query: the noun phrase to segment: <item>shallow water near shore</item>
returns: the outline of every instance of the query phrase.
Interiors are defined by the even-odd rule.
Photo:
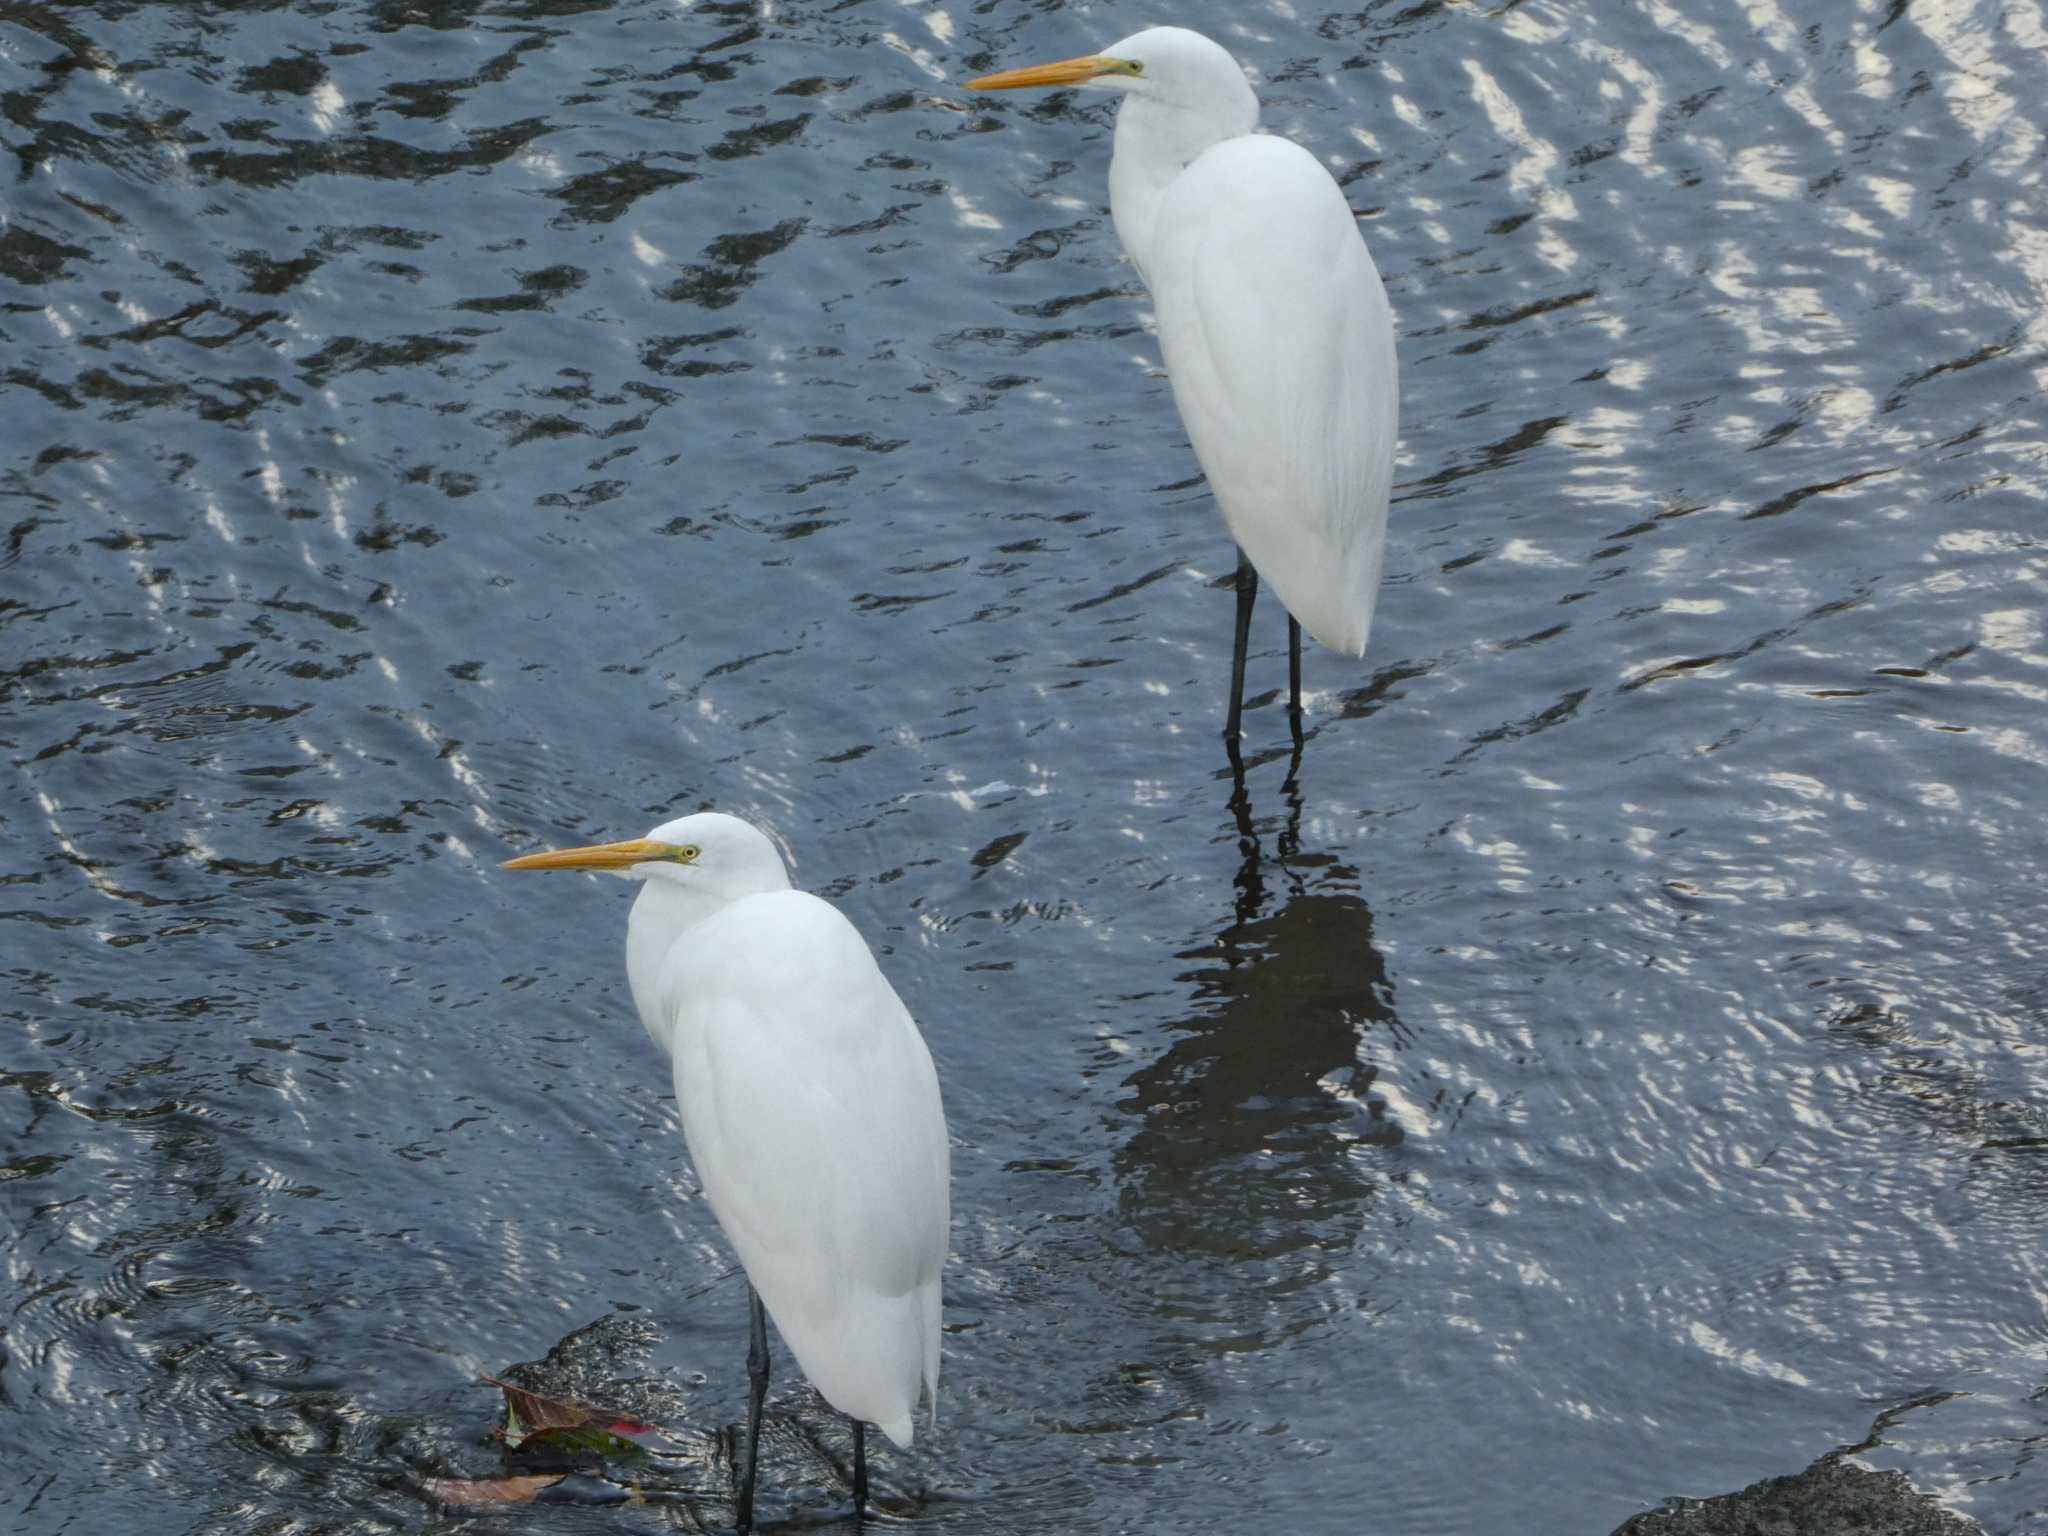
[[[0,1189],[9,1303],[0,1319],[0,1518],[20,1532],[443,1530],[421,1478],[490,1469],[491,1373],[607,1315],[632,1324],[667,1422],[710,1437],[744,1410],[744,1292],[684,1161],[669,1088],[624,992],[621,882],[500,874],[497,860],[714,806],[761,821],[870,938],[932,1043],[956,1145],[945,1377],[936,1431],[876,1464],[891,1514],[939,1531],[1605,1532],[1665,1496],[1732,1489],[1883,1430],[1870,1455],[1999,1533],[2048,1532],[2044,1082],[2048,248],[2041,224],[2048,29],[2039,3],[1399,4],[1337,14],[1205,3],[1177,10],[1252,67],[1268,125],[1324,155],[1360,212],[1400,326],[1404,433],[1381,604],[1365,661],[1309,653],[1310,741],[1289,783],[1280,612],[1256,616],[1242,816],[1220,743],[1235,558],[1200,484],[1105,207],[1112,101],[1076,94],[970,99],[975,72],[1101,49],[1160,13],[1118,4],[343,3],[268,7],[20,4],[1,10],[0,683],[7,761]],[[815,1525],[846,1505],[806,1438],[834,1433],[782,1359],[764,1516]],[[493,1513],[492,1530],[618,1532],[723,1518],[700,1504]]]

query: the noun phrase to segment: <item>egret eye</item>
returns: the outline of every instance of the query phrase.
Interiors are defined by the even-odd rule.
[[[695,861],[699,857],[700,849],[695,845],[685,845],[676,850],[675,857],[677,861],[686,863]]]

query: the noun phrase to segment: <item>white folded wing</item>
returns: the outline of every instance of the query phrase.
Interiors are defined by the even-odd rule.
[[[1378,588],[1396,434],[1398,381],[1391,312],[1346,196],[1312,154],[1285,139],[1257,134],[1229,139],[1206,150],[1175,178],[1162,201],[1146,250],[1163,356],[1183,422],[1232,536],[1295,618],[1323,645],[1355,655],[1365,649]]]
[[[935,1070],[922,1037],[855,927],[828,902],[798,891],[744,897],[679,937],[663,964],[659,983],[686,1140],[707,1199],[773,1320],[811,1382],[840,1411],[878,1425],[896,1444],[908,1446],[921,1387],[937,1398],[942,1269],[948,1245],[949,1145]]]

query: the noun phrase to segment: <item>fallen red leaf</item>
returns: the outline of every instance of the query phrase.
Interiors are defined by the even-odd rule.
[[[518,1427],[518,1433],[500,1431],[508,1444],[516,1447],[527,1434],[535,1431],[591,1427],[619,1435],[666,1433],[660,1426],[567,1400],[550,1397],[486,1375],[481,1381],[497,1388],[504,1394],[509,1412]]]
[[[494,1479],[429,1479],[425,1486],[430,1495],[446,1505],[460,1507],[486,1507],[533,1502],[541,1492],[561,1481],[565,1474],[557,1473],[548,1475],[507,1477]]]

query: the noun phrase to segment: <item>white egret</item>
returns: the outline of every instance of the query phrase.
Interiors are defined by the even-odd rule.
[[[1236,759],[1250,617],[1261,577],[1289,612],[1290,722],[1297,748],[1302,740],[1300,629],[1330,648],[1356,657],[1366,648],[1381,572],[1397,421],[1397,368],[1391,315],[1382,284],[1345,195],[1315,156],[1288,140],[1256,132],[1260,106],[1243,72],[1222,46],[1190,30],[1161,26],[1138,32],[1100,54],[989,75],[967,83],[980,91],[1068,85],[1121,92],[1109,178],[1112,217],[1123,246],[1152,295],[1165,368],[1191,443],[1240,555],[1230,705],[1224,737]]]
[[[923,1037],[855,927],[832,904],[792,888],[781,856],[764,832],[736,817],[706,812],[667,822],[640,839],[512,858],[505,869],[600,869],[643,882],[627,923],[626,970],[641,1023],[671,1061],[686,1142],[704,1193],[750,1282],[749,1416],[737,1508],[739,1529],[750,1530],[761,1418],[768,1377],[765,1309],[818,1392],[853,1421],[855,1512],[866,1505],[865,1422],[907,1448],[921,1391],[936,1404],[940,1359],[941,1271],[949,1240],[949,1143],[936,1074]]]

